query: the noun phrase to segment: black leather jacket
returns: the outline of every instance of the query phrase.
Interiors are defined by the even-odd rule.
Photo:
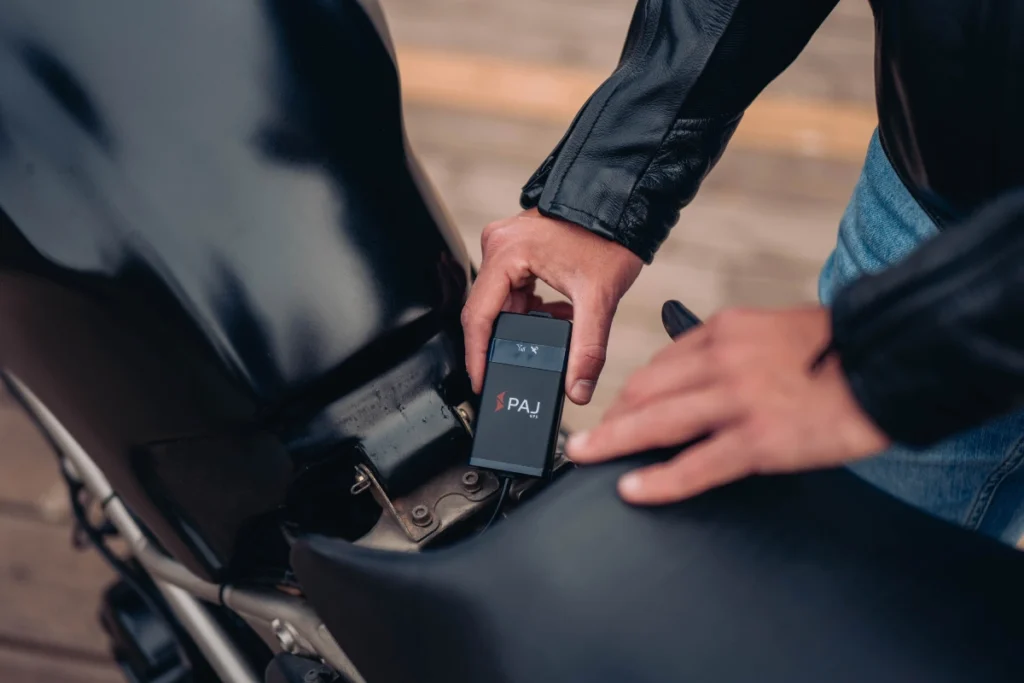
[[[839,294],[832,308],[833,340],[857,399],[880,427],[897,442],[925,445],[1024,405],[1024,0],[872,0],[876,21],[876,78],[881,143],[904,183],[943,230],[905,261],[877,275],[862,278]],[[649,261],[724,149],[747,106],[799,53],[838,0],[639,0],[619,66],[587,102],[558,146],[523,188],[522,206],[574,222],[620,243]]]

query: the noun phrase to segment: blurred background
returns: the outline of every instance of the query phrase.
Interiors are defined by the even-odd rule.
[[[873,80],[873,18],[865,0],[842,0],[797,62],[764,92],[745,117],[723,158],[656,257],[625,298],[616,317],[606,367],[592,405],[582,409],[567,406],[567,418],[574,427],[591,425],[628,375],[669,340],[660,326],[660,304],[675,297],[703,317],[725,306],[777,306],[815,300],[817,271],[835,243],[837,223],[854,186],[875,121]],[[518,211],[519,189],[558,141],[579,107],[615,66],[636,0],[383,0],[397,47],[406,105],[405,114],[411,144],[433,180],[476,260],[480,259],[479,235],[487,223]]]
[[[837,223],[854,184],[875,120],[873,101],[873,21],[866,0],[842,0],[799,60],[764,92],[746,116],[729,149],[665,245],[621,304],[612,333],[608,363],[591,407],[567,407],[566,422],[577,427],[593,424],[627,376],[668,341],[660,325],[660,306],[667,298],[678,298],[703,317],[725,306],[777,306],[815,300],[817,272],[834,243]],[[518,190],[559,139],[577,109],[615,65],[635,2],[626,0],[381,0],[396,44],[402,78],[408,136],[475,259],[479,259],[479,236],[486,223],[518,211]],[[110,664],[95,616],[99,592],[110,577],[97,556],[73,551],[68,509],[47,447],[0,389],[0,548],[12,550],[0,558],[0,681],[83,683],[122,680]]]

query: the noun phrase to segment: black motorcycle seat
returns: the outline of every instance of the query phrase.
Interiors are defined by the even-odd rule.
[[[855,683],[1024,681],[1024,553],[933,518],[891,498],[844,471],[749,479],[671,507],[639,508],[626,505],[615,495],[615,480],[632,465],[618,462],[573,471],[483,536],[441,550],[414,555],[380,552],[323,537],[303,538],[293,549],[293,564],[302,585],[329,628],[369,683],[543,683],[548,682]]]

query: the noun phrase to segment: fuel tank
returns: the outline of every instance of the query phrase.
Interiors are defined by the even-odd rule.
[[[405,398],[438,392],[453,374],[463,373],[459,313],[469,278],[469,260],[406,147],[395,61],[382,17],[372,0],[261,0],[221,3],[204,0],[70,0],[59,5],[35,0],[0,0],[0,364],[40,396],[95,458],[124,499],[170,552],[207,578],[222,579],[242,549],[246,532],[284,503],[296,465],[279,432],[298,440],[308,418],[333,440],[360,440],[389,401],[380,399],[357,420],[348,415],[312,419],[380,378],[413,362]],[[454,420],[443,404],[422,423],[443,422],[440,433]]]

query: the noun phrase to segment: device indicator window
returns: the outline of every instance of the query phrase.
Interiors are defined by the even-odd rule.
[[[566,349],[562,347],[557,347],[535,344],[519,341],[494,338],[492,342],[490,356],[490,361],[496,363],[526,367],[557,372],[561,372],[565,364]]]

